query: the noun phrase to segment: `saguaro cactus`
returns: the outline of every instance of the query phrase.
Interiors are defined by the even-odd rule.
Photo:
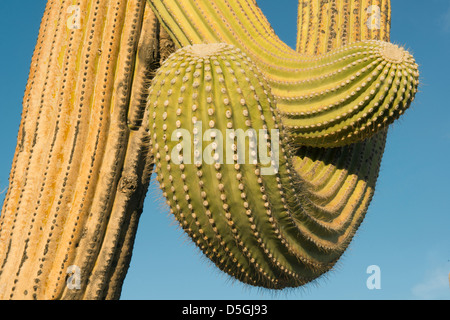
[[[279,157],[284,161],[275,181],[258,176],[253,163],[237,165],[239,173],[234,177],[232,167],[216,165],[218,179],[214,179],[214,166],[202,164],[173,166],[167,133],[156,130],[151,137],[158,148],[157,162],[164,192],[171,210],[194,241],[221,269],[241,281],[270,288],[281,288],[300,285],[315,279],[332,267],[345,250],[363,219],[377,178],[387,126],[406,110],[417,92],[418,78],[417,66],[411,55],[403,49],[383,41],[360,41],[361,34],[367,34],[373,24],[381,29],[381,7],[371,4],[368,14],[377,6],[380,10],[380,21],[369,21],[365,28],[361,26],[361,2],[329,1],[300,1],[302,8],[309,7],[310,16],[301,15],[299,22],[309,18],[309,28],[299,27],[298,51],[314,51],[313,56],[295,52],[278,39],[254,3],[246,1],[181,1],[149,0],[162,23],[180,46],[219,42],[230,43],[240,48],[261,71],[258,77],[267,79],[267,85],[276,100],[276,112],[280,113],[281,123],[267,124],[267,130],[283,126],[282,135],[289,138],[281,140]],[[157,114],[168,115],[176,103],[172,98],[177,89],[160,83],[178,83],[173,71],[184,72],[177,61],[188,59],[199,68],[197,77],[185,77],[185,87],[202,89],[202,83],[219,76],[213,73],[206,78],[202,74],[204,60],[219,59],[222,77],[234,79],[240,74],[241,64],[228,63],[228,72],[222,71],[228,54],[220,52],[188,58],[180,50],[162,69],[164,80],[157,76],[150,99],[155,105],[153,128],[162,121]],[[322,19],[326,11],[331,21],[338,18],[348,24],[341,29],[352,34],[342,39],[353,38],[358,41],[332,49],[337,45],[335,23],[322,33],[322,21],[317,21],[318,26],[310,27],[315,17]],[[229,100],[221,100],[221,94],[237,89],[223,80],[222,89],[216,84],[212,93],[188,93],[215,102],[213,109],[227,108]],[[199,184],[201,192],[187,182],[184,192],[172,183],[180,170],[192,173],[200,172]],[[165,118],[163,130],[170,131],[181,126],[191,126],[188,118]],[[247,109],[264,110],[259,102],[268,99],[264,94],[253,99],[243,99]],[[208,120],[213,128],[225,134],[218,124],[222,115],[211,112]],[[259,129],[258,117],[247,112],[249,127]],[[205,191],[220,191],[224,209]],[[257,207],[259,188],[264,190],[264,206]],[[239,86],[237,91],[248,98],[255,94]],[[209,105],[204,101],[197,101],[193,105],[205,111]],[[230,111],[234,114],[241,109],[237,100]],[[386,27],[373,37],[386,36]],[[239,171],[256,173],[244,177]],[[311,44],[315,33],[322,34]],[[300,146],[297,155],[293,154],[296,146]],[[308,157],[315,151],[315,158]],[[230,129],[236,124],[230,121]],[[224,219],[221,225],[215,222]],[[221,183],[225,176],[227,183]]]
[[[253,2],[244,1],[197,1],[183,0],[179,1],[149,0],[162,22],[181,46],[197,43],[225,42],[238,46],[252,58],[267,78],[277,102],[277,107],[284,115],[285,125],[290,128],[300,145],[323,147],[333,147],[347,144],[365,139],[394,121],[409,105],[417,89],[418,81],[417,66],[412,58],[405,50],[388,43],[376,43],[365,42],[343,47],[331,54],[324,54],[320,56],[309,56],[297,53],[279,40]],[[320,1],[320,8],[325,7],[325,3]],[[392,90],[387,97],[385,90]]]
[[[374,189],[389,124],[404,112],[414,98],[418,83],[417,65],[405,50],[388,43],[390,11],[389,0],[367,0],[299,1],[297,53],[280,41],[254,1],[234,0],[215,1],[171,0],[143,0],[78,1],[75,8],[81,24],[70,27],[66,24],[74,6],[64,1],[49,0],[43,17],[23,103],[24,109],[7,193],[0,218],[0,297],[11,299],[117,299],[129,264],[138,221],[154,162],[158,179],[172,211],[191,238],[219,268],[245,283],[277,289],[305,284],[330,269],[345,249],[365,215]],[[240,146],[250,151],[246,156],[232,155],[229,163],[220,162],[227,154],[218,136],[237,141],[231,144],[232,152]],[[253,140],[260,131],[265,142],[257,147]],[[251,140],[240,139],[237,128],[247,132]],[[67,286],[73,271],[79,282]],[[197,134],[207,132],[207,146]],[[176,46],[185,47],[167,59]],[[186,132],[193,132],[190,149]],[[258,153],[262,149],[268,150],[267,157]],[[155,80],[150,82],[163,60]]]
[[[74,9],[71,2],[49,0],[43,17],[23,102],[23,112],[9,184],[0,219],[0,298],[7,299],[86,299],[118,298],[130,259],[136,230],[152,169],[152,156],[148,152],[148,135],[142,123],[148,89],[149,79],[159,66],[160,59],[165,59],[173,43],[167,43],[167,35],[160,29],[157,19],[144,0],[122,1],[79,1]],[[80,25],[70,25],[75,11],[79,13]]]

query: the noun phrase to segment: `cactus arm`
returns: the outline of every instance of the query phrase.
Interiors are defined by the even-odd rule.
[[[159,27],[150,9],[144,15],[145,1],[110,1],[95,3],[87,0],[79,2],[83,28],[70,30],[67,25],[69,3],[49,0],[47,5],[34,54],[23,104],[24,108],[16,151],[10,176],[10,183],[0,218],[0,281],[2,285],[1,297],[5,299],[110,299],[119,297],[122,283],[130,261],[132,245],[148,184],[153,161],[148,152],[149,140],[146,128],[139,119],[144,117],[145,103],[145,89],[149,84],[149,76],[159,64],[159,39],[158,33]],[[69,266],[79,267],[81,288],[72,288],[67,286]],[[141,53],[137,59],[136,51]]]
[[[335,210],[331,210],[335,216],[340,216],[346,207],[355,207],[360,206],[360,221],[366,212],[375,188],[387,135],[387,130],[382,130],[372,137],[362,142],[343,147],[328,149],[319,149],[311,147],[301,147],[297,152],[295,160],[297,173],[304,182],[304,197],[300,198],[307,211],[312,211],[311,215],[319,214],[334,204],[340,204]],[[362,39],[377,39],[384,36],[384,40],[389,41],[390,13],[390,1],[384,1],[378,4],[382,10],[381,14],[380,29],[375,32],[361,26],[369,18],[366,14],[368,10],[356,10],[357,14],[361,14],[360,18],[351,18],[352,12],[349,1],[333,1],[326,12],[317,12],[316,1],[299,1],[299,35],[296,49],[300,52],[321,53],[313,43],[328,43],[325,50],[333,50],[333,46],[342,45],[355,40],[355,35],[361,36]],[[328,22],[329,28],[317,34],[308,33],[310,16],[318,17],[322,20],[332,20],[341,21],[341,25]],[[358,159],[363,165],[351,168],[352,159]],[[338,38],[337,42],[329,42],[340,29],[342,33]],[[361,21],[361,23],[348,25],[349,19]],[[357,4],[354,0],[351,4],[367,8],[364,4]]]
[[[221,41],[238,46],[254,60],[267,78],[277,101],[277,108],[283,112],[284,123],[292,132],[298,144],[321,147],[331,147],[343,145],[361,140],[388,126],[408,108],[417,90],[418,80],[417,66],[409,53],[393,45],[382,42],[360,42],[347,45],[338,50],[315,56],[309,56],[297,53],[285,45],[273,34],[268,22],[256,13],[255,4],[240,0],[218,2],[186,0],[179,1],[149,0],[161,20],[173,34],[183,34],[188,40],[177,39],[183,45],[194,43],[209,43]],[[360,7],[353,9],[359,12]],[[359,30],[358,39],[362,35]],[[318,46],[313,51],[320,50]]]
[[[152,87],[149,108],[153,107],[152,134],[160,184],[172,212],[188,234],[205,254],[221,269],[233,277],[252,285],[278,289],[306,284],[332,268],[346,249],[363,220],[372,197],[385,144],[387,131],[381,126],[376,134],[360,142],[335,148],[293,147],[289,139],[298,132],[282,131],[282,136],[287,134],[289,138],[281,141],[281,157],[284,161],[275,180],[251,174],[243,176],[239,173],[255,171],[250,164],[238,166],[239,175],[233,176],[233,167],[229,165],[173,165],[171,152],[176,146],[168,140],[167,132],[173,132],[176,126],[191,130],[194,112],[198,113],[195,118],[216,128],[227,108],[234,114],[241,109],[239,100],[221,100],[219,92],[225,93],[217,82],[212,93],[203,93],[202,73],[193,76],[194,67],[186,69],[184,91],[179,88],[180,77],[189,62],[202,70],[209,58],[188,54],[192,48],[215,48],[215,45],[200,45],[180,50],[163,66]],[[214,2],[181,1],[175,4],[167,2],[167,13],[185,15],[191,24],[184,31],[195,30],[195,39],[201,38],[207,43],[212,30],[219,34],[216,40],[232,40],[230,29],[239,30],[239,14],[229,8],[239,9],[249,22],[243,29],[247,40],[272,31],[261,24],[257,27],[256,10],[245,10],[246,1]],[[311,16],[319,26],[330,25],[329,33],[307,28],[307,45],[311,46],[312,57],[320,55],[317,61],[328,66],[333,64],[334,59],[342,61],[359,54],[359,44],[344,46],[341,52],[356,50],[336,58],[336,52],[326,53],[339,44],[332,35],[340,21],[351,20],[354,30],[340,41],[345,42],[350,37],[379,37],[384,31],[374,32],[361,26],[362,2],[352,1],[352,14],[335,12],[341,1],[321,3],[310,1]],[[399,51],[388,44],[381,52],[383,63],[376,68],[382,81],[374,86],[379,89],[385,81],[387,88],[396,81],[400,88],[383,90],[374,102],[370,98],[363,98],[368,103],[380,103],[386,99],[398,104],[404,97],[397,92],[407,93],[407,82],[416,83],[411,77],[405,83],[394,77],[402,77],[404,66],[394,65]],[[299,81],[290,78],[281,84],[281,79],[291,73],[297,76],[295,69],[287,67],[287,53],[282,51],[283,45],[276,37],[266,36],[279,51],[280,65],[287,68],[254,76],[267,79],[274,92],[287,83]],[[263,56],[257,63],[263,73],[269,65],[263,54],[275,54],[256,44],[252,57]],[[217,15],[212,21],[228,21],[223,28],[209,24],[210,29],[201,24],[201,16],[206,16],[206,12]],[[219,78],[232,79],[239,69],[228,65],[228,71],[209,76],[209,81]],[[229,51],[214,53],[222,69],[231,53],[239,56],[234,49]],[[225,80],[226,88],[250,96],[250,89],[237,80],[238,89]],[[268,128],[290,128],[290,119],[285,117],[279,123],[275,122],[267,123]],[[258,197],[249,197],[258,194],[258,183],[264,186],[265,207],[258,207]],[[309,77],[316,69],[306,72],[308,63],[303,55],[296,62]],[[263,108],[253,101],[246,99],[244,105],[260,110],[275,110],[273,106]],[[363,81],[372,82],[377,73],[371,68]],[[370,63],[348,77],[358,77],[368,69]],[[286,115],[279,97],[275,95],[280,115]],[[243,118],[238,114],[229,125],[234,128]],[[220,189],[220,200],[209,195],[209,191]],[[318,71],[321,86],[329,80]],[[266,101],[268,96],[256,94],[257,101]],[[214,112],[204,113],[213,100]],[[259,129],[258,122],[251,117],[252,128]],[[198,183],[201,187],[200,194],[191,192]],[[236,45],[243,45],[242,34],[236,38]],[[241,198],[245,200],[243,209],[236,188],[241,191]],[[182,18],[177,15],[176,22],[183,25]],[[340,145],[335,141],[321,146]],[[234,17],[234,22],[227,20],[228,14]],[[177,93],[186,91],[186,96],[180,97]],[[173,183],[182,179],[184,186]],[[351,64],[356,65],[362,60],[353,60]],[[314,109],[314,104],[309,100],[308,106]],[[188,96],[192,94],[196,97],[194,102]],[[412,60],[408,66],[415,70]],[[359,130],[352,124],[352,132]],[[250,44],[242,50],[249,51]],[[341,93],[348,94],[347,87]],[[311,109],[311,114],[319,112]],[[188,180],[196,176],[198,180]],[[246,215],[250,223],[246,225]],[[300,142],[297,136],[294,143]],[[328,23],[326,17],[331,17]]]
[[[179,50],[166,61],[155,77],[149,96],[150,131],[158,181],[171,212],[185,231],[203,252],[221,269],[233,277],[251,285],[277,289],[302,285],[315,279],[332,268],[347,247],[364,216],[371,194],[366,192],[366,185],[357,179],[354,171],[372,178],[378,169],[369,159],[376,156],[365,142],[352,146],[355,150],[346,153],[340,168],[333,168],[338,174],[321,188],[314,189],[316,181],[302,181],[296,173],[301,170],[282,125],[281,118],[277,116],[273,98],[263,77],[240,50],[225,44],[189,46]],[[280,130],[280,152],[270,149],[281,162],[275,174],[262,175],[263,165],[237,153],[231,163],[220,157],[239,147],[223,142],[210,149],[205,144],[205,135],[214,129],[214,137],[230,137],[228,130],[254,130],[255,137],[262,128],[270,132],[273,140],[272,128]],[[251,153],[251,144],[248,140],[243,148]],[[211,149],[215,152],[215,161],[211,161]]]
[[[195,129],[202,131],[196,147],[204,134],[209,134],[207,129],[214,129],[216,134],[228,139],[230,135],[226,130],[244,130],[253,129],[256,135],[260,129],[271,129],[278,128],[273,100],[259,73],[236,49],[225,45],[217,48],[209,54],[204,54],[201,49],[191,51],[190,47],[180,50],[164,64],[155,78],[149,100],[150,130],[158,180],[172,212],[187,233],[205,254],[219,267],[237,279],[250,284],[276,288],[306,283],[317,276],[311,266],[317,267],[322,265],[314,253],[297,244],[298,234],[289,222],[292,218],[287,199],[283,195],[281,180],[288,184],[290,180],[288,158],[282,149],[280,156],[279,174],[263,176],[259,165],[247,162],[240,164],[239,157],[234,158],[234,164],[221,162],[220,155],[213,164],[195,163],[196,150],[182,150],[183,163],[176,164],[177,159],[172,150],[177,150],[177,144],[173,136],[179,129],[196,134]],[[223,150],[223,155],[228,155],[230,144],[218,144],[217,150]],[[245,142],[243,149],[249,151],[250,142]],[[200,149],[203,156],[206,149],[204,145]]]

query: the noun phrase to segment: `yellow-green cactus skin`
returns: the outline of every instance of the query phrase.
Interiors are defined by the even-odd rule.
[[[386,27],[369,34],[354,17],[361,14],[361,1],[300,1],[300,8],[309,7],[310,15],[299,14],[298,52],[293,51],[278,39],[253,1],[149,0],[153,8],[175,41],[182,47],[161,68],[152,85],[149,108],[153,108],[153,118],[149,122],[159,182],[170,209],[186,232],[204,253],[221,269],[233,277],[251,285],[275,289],[300,286],[317,278],[332,268],[348,246],[364,217],[373,193],[385,142],[387,126],[404,113],[413,100],[419,84],[417,64],[409,53],[396,45],[377,39],[382,35],[387,40]],[[179,128],[191,131],[198,120],[203,130],[218,130],[217,135],[227,137],[226,117],[229,129],[279,130],[279,169],[274,176],[261,176],[259,163],[248,161],[237,165],[217,163],[174,163],[173,149],[185,150],[185,144],[177,144],[170,135]],[[322,20],[311,27],[312,19],[325,17],[335,21],[339,17],[356,42],[343,35],[339,42],[332,22],[329,30],[321,32]],[[273,122],[261,123],[259,117],[268,109],[273,111]],[[255,92],[257,80],[263,84],[264,94]],[[230,146],[217,144],[216,148],[225,154]],[[225,43],[232,46],[217,50],[219,43]],[[266,108],[260,101],[271,101]],[[206,151],[200,146],[199,155]],[[246,63],[252,71],[242,67]],[[360,39],[362,33],[368,40]]]
[[[374,192],[389,126],[410,107],[418,87],[418,66],[409,52],[389,42],[391,12],[389,0],[299,0],[297,46],[295,51],[279,39],[254,0],[82,0],[76,1],[48,0],[39,33],[23,101],[23,113],[7,191],[0,218],[0,299],[118,299],[129,265],[135,236],[151,174],[158,181],[171,212],[196,245],[222,270],[234,278],[253,286],[277,289],[300,286],[312,281],[331,269],[345,251],[364,218]],[[70,28],[66,22],[75,4],[80,15],[80,27]],[[79,271],[77,288],[68,286],[74,267]]]
[[[155,157],[157,178],[173,214],[187,233],[205,254],[220,268],[235,278],[252,285],[276,289],[299,286],[311,281],[330,269],[345,249],[360,221],[359,216],[347,211],[336,218],[331,210],[306,211],[303,207],[302,182],[293,168],[294,150],[288,131],[284,130],[269,86],[255,64],[238,48],[226,44],[191,45],[179,50],[167,60],[159,70],[152,84],[149,103],[151,150]],[[261,154],[261,145],[268,149]]]

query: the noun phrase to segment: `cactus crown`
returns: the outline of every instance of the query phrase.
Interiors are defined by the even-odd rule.
[[[400,64],[405,61],[405,56],[407,56],[407,54],[404,50],[404,49],[390,43],[387,43],[383,48],[381,52],[381,53],[385,60],[390,61],[388,62]]]
[[[184,48],[185,51],[198,59],[203,58],[211,58],[211,57],[216,55],[227,49],[233,48],[234,50],[234,45],[233,47],[229,47],[224,43],[213,43],[211,44],[200,44],[188,46]]]

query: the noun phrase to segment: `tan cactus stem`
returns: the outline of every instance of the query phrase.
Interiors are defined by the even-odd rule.
[[[364,216],[369,198],[363,196],[366,190],[357,184],[357,179],[346,181],[327,181],[325,190],[314,190],[308,185],[308,193],[304,193],[303,181],[298,178],[289,138],[282,126],[267,82],[254,64],[239,49],[227,44],[198,44],[180,49],[166,61],[158,72],[150,89],[149,110],[152,151],[155,155],[157,178],[173,214],[190,237],[217,266],[235,278],[252,285],[275,289],[304,285],[330,270],[347,247]],[[372,178],[379,169],[366,164],[374,154],[362,143],[354,146],[356,155],[363,155],[356,158],[351,155],[344,164],[350,172],[360,172]],[[341,203],[317,204],[337,193],[342,199]],[[264,148],[267,144],[269,161],[265,161]],[[348,174],[344,169],[341,176]]]
[[[81,20],[80,28],[69,28],[67,21],[72,14],[69,7],[73,2],[48,0],[42,21],[23,102],[23,111],[16,150],[13,161],[9,184],[0,219],[0,299],[117,299],[120,295],[122,284],[129,265],[137,225],[149,183],[153,160],[148,151],[149,139],[143,122],[149,78],[159,66],[159,24],[144,0],[122,1],[81,1],[77,3]]]

